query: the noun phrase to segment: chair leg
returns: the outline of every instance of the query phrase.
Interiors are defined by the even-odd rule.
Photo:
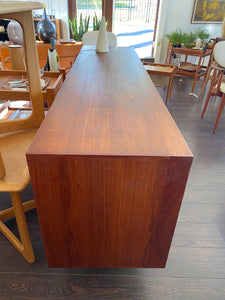
[[[215,96],[216,95],[211,92],[216,83],[217,79],[217,71],[215,68],[213,74],[211,81],[211,82],[207,96],[206,100],[201,116],[201,118],[203,118],[209,102],[211,96]]]
[[[1,221],[5,221],[10,219],[14,217],[15,217],[14,208],[12,207],[9,208],[3,211],[0,211],[0,219]],[[35,204],[34,200],[29,200],[31,201],[28,201],[24,203],[22,203],[24,211],[25,212],[29,211],[30,210],[35,208],[36,207]]]
[[[215,133],[219,122],[221,116],[225,105],[225,94],[222,94],[221,100],[217,116],[214,128],[213,133]]]
[[[212,68],[212,61],[209,66],[207,72],[206,70],[206,74],[205,74],[203,83],[201,91],[199,97],[201,99],[204,92],[206,86],[208,82]]]
[[[31,242],[29,233],[26,219],[24,211],[24,207],[22,203],[20,193],[18,192],[12,192],[10,193],[12,201],[13,209],[13,210],[16,220],[20,237],[21,241],[12,233],[2,221],[0,221],[0,230],[5,236],[22,255],[29,263],[33,263],[35,260],[34,254]]]
[[[203,118],[208,105],[211,95],[210,89],[209,91],[206,99],[206,100],[201,116],[201,118]]]

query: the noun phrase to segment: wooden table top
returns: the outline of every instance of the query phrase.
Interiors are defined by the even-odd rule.
[[[56,97],[54,102],[47,116],[37,134],[28,152],[30,154],[65,155],[134,156],[192,156],[191,152],[143,66],[135,51],[129,48],[113,48],[107,53],[96,53],[93,47],[84,46],[81,51]]]
[[[11,13],[20,12],[29,11],[37,9],[41,9],[43,8],[43,4],[39,2],[23,1],[24,2],[18,1],[1,1],[0,4],[0,15],[3,15],[7,13]]]

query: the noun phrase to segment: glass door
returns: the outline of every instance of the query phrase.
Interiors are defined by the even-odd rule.
[[[114,32],[117,36],[118,46],[128,46],[133,47],[136,51],[140,58],[146,58],[152,56],[152,50],[155,34],[155,25],[157,17],[158,11],[158,6],[159,0],[115,0],[114,21]]]

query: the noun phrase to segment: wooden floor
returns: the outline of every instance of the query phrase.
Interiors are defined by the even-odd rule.
[[[187,186],[166,269],[48,269],[46,262],[37,217],[35,211],[27,213],[28,223],[36,258],[36,264],[29,265],[0,234],[0,299],[99,299],[174,299],[205,299],[225,299],[225,115],[222,117],[215,136],[212,132],[217,112],[219,101],[215,100],[210,104],[204,119],[200,119],[201,111],[204,103],[205,95],[203,100],[188,95],[192,84],[191,79],[184,79],[182,83],[176,78],[174,85],[171,99],[168,104],[168,108],[195,156]],[[7,195],[0,195],[0,202],[1,209],[7,205],[8,200]],[[30,199],[32,194],[30,186],[23,195],[24,199]],[[201,79],[197,84],[196,93],[199,94],[202,83]],[[15,221],[7,222],[11,228],[15,229]],[[166,92],[159,88],[160,93],[165,100]]]

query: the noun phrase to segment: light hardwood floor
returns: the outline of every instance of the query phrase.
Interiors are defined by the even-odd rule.
[[[35,211],[27,213],[28,222],[36,259],[35,264],[29,265],[11,245],[0,234],[0,299],[99,299],[164,299],[179,299],[186,300],[198,299],[210,300],[225,299],[225,115],[222,117],[215,136],[212,132],[220,100],[213,100],[209,106],[204,119],[200,118],[206,94],[202,100],[188,95],[193,82],[188,78],[179,83],[176,77],[173,88],[171,100],[168,101],[168,108],[192,151],[195,156],[182,205],[166,268],[162,269],[48,269],[46,262],[37,217]],[[0,197],[0,207],[3,208],[8,203],[8,197],[5,195]],[[30,186],[23,194],[24,198],[30,199],[32,194]],[[202,81],[197,82],[196,93],[200,93]],[[159,92],[165,100],[166,92],[160,88]],[[14,219],[8,223],[13,230],[15,226]]]

